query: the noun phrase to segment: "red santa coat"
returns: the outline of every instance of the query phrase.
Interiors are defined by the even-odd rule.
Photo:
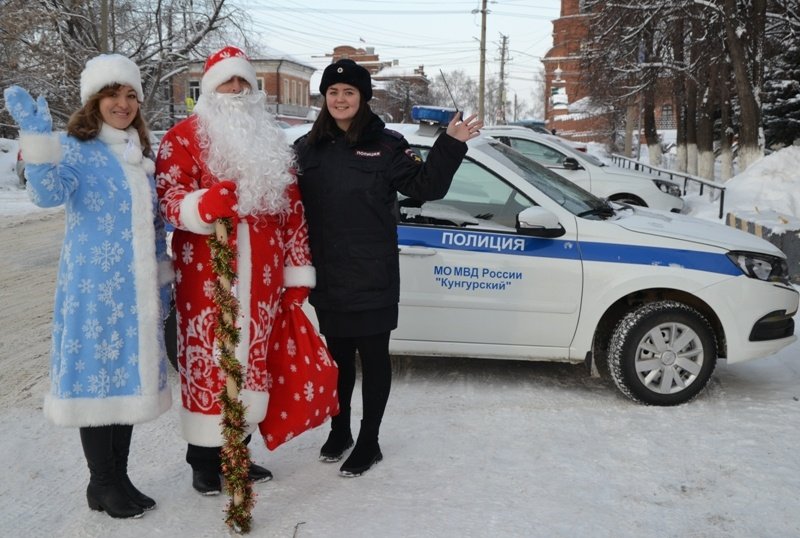
[[[225,383],[225,374],[218,365],[219,352],[214,342],[218,311],[213,302],[215,275],[212,268],[208,238],[214,228],[199,217],[198,200],[211,185],[219,181],[208,169],[202,158],[197,139],[197,117],[191,116],[170,129],[161,142],[156,163],[157,187],[160,209],[166,220],[176,228],[172,238],[172,248],[176,278],[175,282],[178,341],[177,349],[182,401],[181,425],[184,438],[191,444],[210,447],[223,445],[220,423],[222,410],[218,397]],[[291,210],[288,215],[279,216],[263,215],[239,220],[229,240],[236,250],[234,293],[240,304],[239,320],[240,342],[236,349],[236,357],[246,372],[240,398],[247,408],[248,433],[265,418],[268,397],[266,367],[267,346],[283,287],[314,286],[315,274],[311,263],[305,218],[296,181],[288,189]]]

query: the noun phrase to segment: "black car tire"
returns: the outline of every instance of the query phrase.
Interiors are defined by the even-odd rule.
[[[693,399],[706,385],[716,365],[717,349],[713,331],[708,321],[694,308],[676,301],[666,300],[642,305],[629,312],[617,324],[610,339],[608,351],[608,362],[611,376],[619,390],[632,400],[651,405],[668,406],[685,403]]]

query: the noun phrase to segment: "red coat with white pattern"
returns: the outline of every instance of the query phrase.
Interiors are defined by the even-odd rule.
[[[176,228],[171,239],[176,278],[176,305],[178,332],[178,359],[183,408],[181,418],[183,436],[188,442],[201,446],[221,446],[223,442],[220,425],[221,407],[217,397],[225,385],[225,373],[218,367],[215,339],[218,311],[213,302],[213,290],[216,279],[210,263],[209,235],[213,233],[213,225],[201,220],[198,210],[198,200],[211,185],[219,181],[207,168],[202,158],[196,135],[197,121],[194,115],[171,128],[161,142],[156,165],[157,189],[160,210],[168,222]],[[306,222],[296,182],[289,186],[290,213],[281,217],[266,215],[239,220],[228,241],[236,248],[234,292],[241,304],[237,324],[240,330],[240,342],[236,349],[236,356],[247,372],[240,397],[247,408],[248,431],[252,431],[265,416],[268,396],[265,364],[269,337],[283,287],[313,286],[315,277],[310,258]]]

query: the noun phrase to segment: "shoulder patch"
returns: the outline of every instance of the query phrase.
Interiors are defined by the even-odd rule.
[[[413,149],[409,148],[407,148],[404,153],[410,159],[416,163],[422,163],[422,159],[421,158]]]
[[[383,129],[384,133],[394,138],[398,139],[402,139],[404,138],[402,134],[394,130],[386,128]]]

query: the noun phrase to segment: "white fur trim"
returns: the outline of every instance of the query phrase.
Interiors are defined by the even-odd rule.
[[[97,93],[105,87],[114,84],[122,84],[132,86],[140,103],[144,101],[140,71],[137,65],[130,59],[119,54],[102,54],[89,60],[81,74],[80,87],[81,104],[85,104],[91,96]]]
[[[235,76],[238,76],[246,80],[250,85],[253,93],[258,91],[255,69],[251,63],[246,59],[240,56],[234,56],[218,61],[208,69],[201,79],[201,93],[210,93],[215,91],[219,85],[226,82]]]
[[[306,266],[284,266],[283,286],[287,288],[290,287],[315,287],[316,281],[316,277],[315,268],[310,265]]]
[[[268,393],[244,389],[240,393],[240,401],[245,405],[246,409],[245,417],[249,431],[253,431],[258,424],[264,420],[266,416],[268,400]]]
[[[144,158],[142,163],[145,171],[148,175],[151,175],[155,173],[155,163],[152,159],[146,158]]]
[[[158,264],[158,285],[163,286],[170,283],[174,281],[175,275],[174,268],[171,259],[166,261],[160,261]]]
[[[21,149],[23,158],[27,164],[53,164],[61,161],[62,152],[59,135],[55,133],[45,133],[43,134],[21,131],[19,139],[19,148]]]
[[[45,396],[43,411],[46,417],[58,426],[71,427],[100,426],[114,424],[118,424],[120,415],[126,417],[126,424],[138,424],[150,421],[161,415],[169,409],[172,401],[171,390],[167,389],[158,393],[153,393],[146,396],[142,395],[119,397],[111,397],[99,399],[87,398],[58,399],[49,394]]]
[[[142,396],[148,396],[164,390],[169,391],[169,384],[165,388],[160,386],[161,365],[165,359],[165,352],[161,344],[163,340],[161,330],[163,318],[161,308],[160,288],[157,284],[159,280],[159,265],[156,254],[155,209],[153,201],[155,197],[154,186],[146,174],[141,160],[135,164],[128,162],[124,157],[128,148],[128,144],[113,144],[108,147],[116,155],[127,181],[131,197],[131,220],[134,273],[134,284],[137,303],[139,360],[138,364]],[[133,136],[138,141],[138,134],[133,130],[127,130],[130,140]]]
[[[198,446],[211,447],[218,447],[223,445],[224,441],[220,425],[221,415],[206,414],[191,412],[181,406],[180,419],[182,436],[187,442]],[[245,431],[246,435],[253,433],[258,425],[265,418],[268,399],[267,393],[257,392],[243,389],[240,393],[240,400],[246,406],[245,417],[246,422]]]
[[[200,189],[190,193],[185,196],[180,205],[180,220],[186,230],[201,235],[210,235],[214,230],[214,223],[207,223],[200,217],[198,204],[200,198],[209,189]]]

